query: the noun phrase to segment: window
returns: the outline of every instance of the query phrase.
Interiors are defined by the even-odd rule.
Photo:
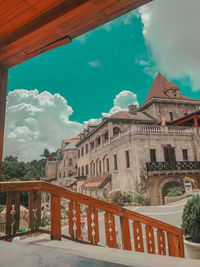
[[[88,152],[88,144],[86,144],[85,149],[87,155]]]
[[[107,165],[107,172],[109,172],[109,159],[108,158],[106,159]]]
[[[78,158],[80,158],[80,148],[78,151]]]
[[[93,174],[95,177],[95,163],[93,163]]]
[[[80,166],[78,169],[78,177],[80,177]]]
[[[173,121],[173,114],[174,113],[170,112],[169,111],[170,121]]]
[[[86,165],[86,175],[90,174],[89,173],[89,167],[90,166]]]
[[[126,159],[126,168],[130,168],[130,164],[129,151],[125,151]]]
[[[108,140],[108,130],[104,135],[104,139],[105,141]]]
[[[82,147],[81,150],[81,156],[84,156],[84,147]]]
[[[65,177],[65,172],[64,170],[63,176]]]
[[[168,146],[164,147],[164,154],[165,162],[176,162],[175,150],[176,149],[170,146],[172,145],[166,145]]]
[[[73,161],[71,160],[73,159],[69,159],[69,166],[72,166]]]
[[[150,149],[150,161],[152,162],[156,162],[156,150],[154,149]]]
[[[100,135],[97,139],[97,145],[100,145],[101,143],[101,139]]]
[[[101,174],[101,161],[99,161],[99,174]]]
[[[120,128],[116,127],[114,127],[113,130],[113,135],[115,136],[119,134],[120,132]]]
[[[82,166],[82,176],[84,176],[84,166]]]
[[[115,153],[114,158],[114,170],[117,170],[118,169],[117,162],[117,155]]]
[[[182,149],[183,159],[183,161],[188,161],[188,154],[187,149]]]
[[[91,150],[94,149],[94,142],[93,140],[90,144],[90,148]]]

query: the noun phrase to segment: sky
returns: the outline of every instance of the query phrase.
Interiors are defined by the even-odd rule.
[[[54,151],[60,146],[62,140],[75,136],[89,123],[99,123],[102,116],[108,116],[120,110],[126,110],[129,104],[141,105],[144,101],[157,72],[161,72],[167,79],[171,80],[180,87],[182,94],[193,98],[200,99],[200,55],[199,50],[200,40],[199,29],[200,19],[199,15],[200,5],[200,0],[156,0],[141,8],[131,12],[75,39],[71,43],[43,54],[13,68],[9,72],[7,104],[6,121],[4,156],[14,155],[25,161],[39,158],[44,148]]]

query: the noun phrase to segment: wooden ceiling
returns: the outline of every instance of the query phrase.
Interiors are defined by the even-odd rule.
[[[42,53],[70,42],[75,38],[105,23],[130,11],[140,6],[152,1],[153,0],[0,0],[0,65],[10,68]]]

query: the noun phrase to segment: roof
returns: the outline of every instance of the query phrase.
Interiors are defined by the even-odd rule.
[[[120,111],[114,114],[109,117],[111,119],[117,119],[128,120],[145,121],[154,121],[151,117],[142,112],[136,112],[138,113],[134,115],[127,111]]]
[[[110,180],[111,182],[111,175],[109,174],[103,174],[105,175],[100,175],[91,177],[86,180],[83,184],[82,187],[85,188],[101,188],[105,186]]]
[[[0,65],[10,68],[42,53],[71,42],[71,40],[101,25],[126,13],[147,3],[153,0],[138,0],[120,1],[116,0],[108,1],[78,0],[74,1],[58,0],[6,0],[1,0],[0,5]]]
[[[170,89],[174,89],[178,91],[180,90],[180,88],[172,82],[167,80],[161,73],[158,73],[152,85],[146,98],[145,102],[149,101],[152,98],[166,98],[170,99],[173,98],[177,99],[177,98],[181,99],[190,100],[196,100],[191,98],[183,96],[179,91],[179,93],[177,97],[171,97],[166,94],[166,92]]]
[[[182,121],[186,121],[185,120],[190,118],[190,116],[192,121],[194,116],[195,118],[197,115],[198,120],[200,120],[200,110],[199,110],[195,112],[193,112],[182,117],[175,120],[175,122],[174,120],[172,124],[175,124]]]

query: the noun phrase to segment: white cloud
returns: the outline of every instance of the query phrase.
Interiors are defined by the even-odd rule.
[[[101,64],[99,60],[97,59],[89,62],[88,63],[89,65],[94,68],[101,67]]]
[[[200,55],[199,51],[200,39],[199,30],[200,18],[199,14],[200,6],[200,0],[194,0],[190,1],[186,0],[156,0],[140,8],[141,19],[144,25],[143,32],[147,45],[149,46],[152,52],[153,59],[156,63],[156,69],[166,74],[170,78],[174,78],[179,79],[185,77],[190,77],[192,84],[193,90],[198,90],[200,87]]]
[[[66,100],[61,95],[57,94],[52,95],[48,92],[39,93],[37,89],[29,91],[27,90],[15,90],[9,93],[7,99],[7,104],[5,138],[5,143],[4,156],[9,155],[14,155],[25,161],[38,158],[46,147],[51,151],[54,151],[58,146],[59,148],[62,139],[67,137],[68,138],[75,136],[83,129],[83,125],[77,122],[70,121],[69,117],[73,112],[72,108],[68,105]]]
[[[40,158],[44,148],[48,148],[51,152],[60,147],[62,139],[66,139],[71,138],[79,134],[88,123],[93,124],[97,124],[101,122],[101,119],[91,119],[83,124],[70,120],[70,116],[73,112],[72,108],[67,104],[67,100],[63,98],[60,94],[52,94],[46,91],[39,93],[37,89],[29,91],[22,89],[18,89],[13,91],[9,92],[7,99],[5,137],[4,156],[12,155],[17,156],[20,160],[27,161]],[[102,113],[102,116],[108,116],[121,110],[127,110],[129,104],[134,104],[138,105],[137,97],[134,93],[125,90],[119,93],[115,98],[113,102],[113,108],[110,109],[109,113]]]

